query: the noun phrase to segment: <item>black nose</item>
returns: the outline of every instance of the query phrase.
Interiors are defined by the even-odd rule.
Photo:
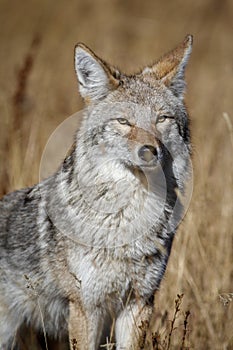
[[[144,145],[139,149],[138,154],[139,158],[143,160],[144,161],[149,162],[153,160],[157,157],[157,152],[156,148],[150,145]]]

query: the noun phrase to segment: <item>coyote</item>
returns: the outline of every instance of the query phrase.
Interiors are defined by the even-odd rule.
[[[76,132],[74,144],[55,174],[34,186],[7,194],[0,202],[0,349],[9,349],[14,346],[14,339],[22,324],[29,325],[52,337],[69,336],[70,349],[94,350],[106,343],[106,339],[111,340],[117,350],[148,349],[149,340],[145,336],[145,325],[149,324],[153,308],[153,299],[165,271],[176,229],[183,215],[182,197],[186,194],[187,182],[191,175],[189,118],[183,101],[185,87],[184,72],[192,47],[192,36],[188,35],[184,41],[154,64],[143,69],[134,75],[126,75],[104,61],[83,44],[75,46],[75,69],[79,85],[79,91],[85,102],[84,115],[80,129]]]

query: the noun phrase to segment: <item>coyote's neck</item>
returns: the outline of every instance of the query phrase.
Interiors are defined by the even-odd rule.
[[[64,232],[68,232],[72,238],[85,245],[93,247],[110,247],[127,245],[139,240],[143,243],[145,237],[150,239],[155,238],[155,232],[159,232],[164,229],[160,222],[164,220],[165,210],[167,205],[166,182],[163,174],[157,170],[149,171],[145,173],[138,169],[130,169],[119,162],[115,160],[107,160],[97,163],[95,158],[92,163],[86,156],[78,157],[75,156],[75,148],[64,162],[63,166],[57,174],[56,181],[56,201],[51,197],[50,208],[56,207],[53,211],[54,219],[59,229]]]

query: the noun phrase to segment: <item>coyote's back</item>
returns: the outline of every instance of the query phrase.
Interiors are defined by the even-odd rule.
[[[71,349],[96,350],[110,335],[110,329],[114,329],[113,340],[117,349],[149,349],[149,340],[144,338],[145,326],[149,322],[153,306],[153,297],[165,272],[174,234],[184,212],[180,197],[186,195],[186,184],[190,177],[190,141],[188,115],[183,101],[184,87],[184,73],[192,45],[192,36],[187,36],[184,42],[153,65],[132,76],[125,75],[99,58],[82,43],[75,47],[75,66],[80,92],[86,103],[82,126],[76,135],[74,145],[56,173],[37,185],[7,195],[0,202],[0,349],[11,348],[16,334],[21,325],[25,323],[40,330],[45,329],[46,333],[53,337],[69,335]]]

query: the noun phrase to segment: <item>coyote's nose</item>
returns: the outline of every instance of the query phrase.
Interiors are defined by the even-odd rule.
[[[139,158],[143,160],[143,161],[150,162],[156,158],[157,156],[157,152],[156,148],[150,145],[144,145],[139,149],[138,154]]]

